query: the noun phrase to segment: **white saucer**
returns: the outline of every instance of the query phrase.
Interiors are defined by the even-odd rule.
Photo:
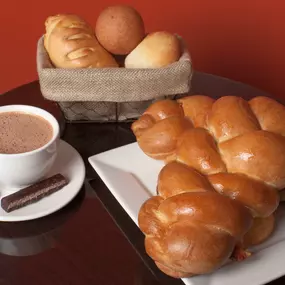
[[[80,190],[84,182],[85,174],[85,165],[79,153],[70,145],[64,141],[61,140],[59,144],[58,156],[54,166],[48,176],[48,177],[58,173],[60,173],[66,177],[69,182],[67,186],[55,193],[42,199],[35,203],[26,206],[20,209],[7,213],[0,206],[0,221],[10,221],[10,222],[31,220],[48,215],[60,209],[70,202],[77,194]],[[1,198],[11,193],[8,189],[0,189]]]

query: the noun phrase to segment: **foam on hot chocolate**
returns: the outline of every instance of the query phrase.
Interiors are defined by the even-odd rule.
[[[53,134],[53,129],[50,123],[43,118],[35,115],[21,112],[5,112],[0,114],[0,153],[5,154],[11,154],[28,152],[39,148],[43,146],[49,142],[52,138]]]

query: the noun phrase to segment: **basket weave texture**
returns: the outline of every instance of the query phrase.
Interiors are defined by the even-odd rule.
[[[38,40],[37,51],[37,68],[42,95],[47,99],[58,103],[66,119],[70,121],[96,121],[103,122],[126,121],[132,121],[141,115],[148,106],[156,100],[167,98],[173,98],[179,94],[187,94],[191,89],[192,66],[190,56],[185,48],[180,60],[166,67],[153,69],[102,68],[68,69],[54,68],[44,47],[43,40],[43,36]]]

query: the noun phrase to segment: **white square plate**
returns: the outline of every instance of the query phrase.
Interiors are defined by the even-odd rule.
[[[90,163],[117,200],[136,224],[138,224],[137,218],[140,207],[145,200],[156,193],[156,189],[157,179],[159,172],[163,166],[163,162],[154,160],[146,156],[140,149],[136,143],[117,148],[88,158]],[[278,218],[277,227],[272,237],[260,246],[253,249],[253,256],[242,262],[233,262],[228,264],[219,270],[211,274],[182,279],[186,285],[219,285],[223,284],[240,285],[258,285],[265,284],[285,274],[285,208],[283,204],[278,211]]]

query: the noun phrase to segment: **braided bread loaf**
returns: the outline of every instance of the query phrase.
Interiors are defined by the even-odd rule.
[[[48,17],[45,23],[46,29],[46,33],[44,37],[44,45],[54,66],[60,68],[88,68],[111,67],[118,67],[118,65],[114,58],[101,46],[95,36],[94,31],[88,23],[76,15],[67,15],[64,14]]]
[[[141,150],[154,159],[164,160],[166,164],[159,174],[157,190],[158,194],[145,202],[139,211],[139,226],[146,236],[145,241],[146,251],[154,260],[159,268],[167,274],[174,277],[183,277],[211,272],[220,267],[241,247],[247,247],[262,242],[272,233],[274,226],[274,213],[280,201],[279,191],[285,187],[285,120],[285,107],[272,99],[265,97],[257,97],[249,101],[233,96],[226,96],[216,100],[206,96],[196,95],[173,101],[169,100],[159,101],[150,106],[140,118],[131,126]]]

